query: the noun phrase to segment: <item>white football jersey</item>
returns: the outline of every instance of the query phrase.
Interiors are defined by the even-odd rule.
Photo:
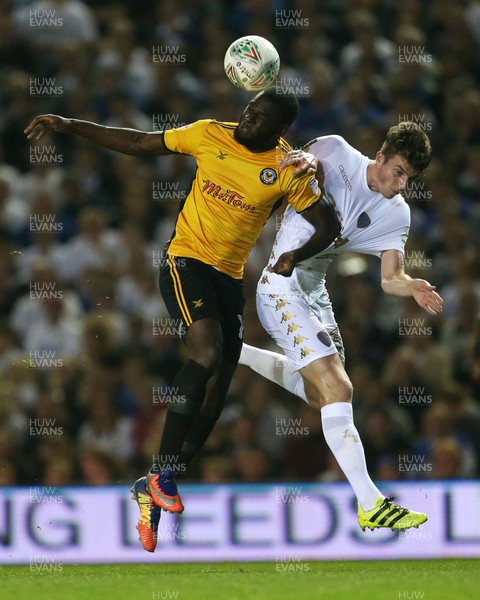
[[[410,226],[410,209],[400,193],[389,200],[380,194],[369,189],[367,182],[367,168],[371,160],[349,145],[341,136],[333,135],[316,138],[305,150],[315,155],[322,164],[325,174],[324,187],[326,195],[334,205],[341,224],[341,233],[328,248],[316,255],[298,264],[291,277],[287,278],[264,269],[256,290],[261,294],[273,294],[290,291],[315,295],[324,287],[325,273],[332,260],[338,255],[345,252],[356,252],[380,256],[383,251],[395,249],[403,253]],[[268,266],[273,266],[280,255],[284,252],[298,248],[308,241],[315,231],[314,227],[292,208],[287,207],[273,246]]]

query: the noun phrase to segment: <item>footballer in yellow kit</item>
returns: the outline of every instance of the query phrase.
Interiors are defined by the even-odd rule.
[[[197,171],[189,193],[180,208],[176,224],[170,240],[167,244],[165,258],[160,269],[160,287],[165,303],[181,334],[185,335],[193,322],[210,317],[217,319],[222,323],[223,339],[222,357],[235,365],[238,359],[243,336],[243,302],[242,281],[245,262],[265,223],[285,197],[298,213],[305,211],[317,202],[321,195],[317,180],[310,175],[293,177],[294,167],[279,171],[280,160],[292,148],[280,137],[276,146],[263,152],[254,152],[238,141],[236,133],[241,125],[208,119],[164,132],[165,147],[170,151],[194,156],[197,162]]]
[[[285,153],[292,149],[281,137],[276,148],[260,153],[253,153],[233,138],[237,123],[224,123],[213,120],[202,120],[195,123],[165,132],[165,144],[171,151],[191,155],[196,158],[198,169],[190,191],[180,210],[174,233],[168,251],[170,255],[196,258],[237,279],[241,279],[246,260],[264,225],[279,201],[285,197],[297,212],[302,212],[316,202],[320,195],[317,181],[309,175],[293,178],[293,167],[279,172],[278,166]]]
[[[290,148],[282,138],[298,114],[298,102],[293,95],[278,93],[272,87],[256,95],[242,112],[238,124],[206,120],[165,132],[145,132],[123,128],[116,128],[56,115],[39,115],[24,129],[29,140],[39,140],[49,131],[76,134],[112,150],[135,156],[152,156],[182,153],[196,157],[197,171],[190,191],[180,208],[176,225],[160,267],[160,289],[168,310],[186,344],[188,359],[171,383],[176,395],[169,403],[158,454],[146,476],[138,479],[131,488],[140,510],[139,537],[145,550],[152,552],[156,549],[160,509],[180,514],[184,509],[175,480],[177,474],[183,471],[207,439],[222,411],[229,386],[239,358],[243,337],[243,269],[249,253],[267,219],[284,198],[314,227],[315,232],[309,240],[296,240],[297,247],[280,255],[271,269],[278,274],[290,276],[296,264],[329,246],[341,230],[334,208],[320,192],[318,182],[309,173],[294,177],[294,167],[279,168],[281,160]],[[310,172],[315,172],[317,165],[314,156]]]

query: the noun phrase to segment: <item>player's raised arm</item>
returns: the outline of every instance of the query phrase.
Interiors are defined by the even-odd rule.
[[[381,284],[382,288],[385,293],[397,296],[404,297],[412,296],[420,306],[427,312],[434,315],[442,311],[443,300],[435,290],[436,288],[426,281],[422,279],[411,278],[404,270],[404,258],[402,253],[397,250],[389,250],[383,252],[381,256]]]
[[[322,164],[313,154],[300,150],[293,150],[285,154],[279,165],[280,171],[290,165],[296,167],[296,169],[293,173],[293,177],[297,177],[305,173],[312,175],[314,175],[321,187],[324,185],[325,175]]]
[[[324,195],[311,207],[301,214],[307,221],[313,225],[316,231],[304,245],[297,249],[282,254],[270,270],[275,273],[288,277],[292,274],[295,266],[301,261],[311,257],[325,249],[334,241],[341,231],[341,225],[338,219],[333,206]]]
[[[159,155],[170,154],[171,152],[165,145],[163,132],[145,132],[132,129],[108,127],[87,121],[67,118],[56,115],[49,114],[37,116],[31,122],[24,131],[29,140],[39,140],[49,131],[77,134],[93,142],[106,148],[130,155],[138,156]]]

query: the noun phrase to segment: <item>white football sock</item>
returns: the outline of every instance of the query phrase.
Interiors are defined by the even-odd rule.
[[[303,379],[298,371],[293,371],[290,367],[287,357],[278,353],[243,344],[239,364],[248,366],[253,370],[267,379],[279,385],[307,402],[304,386]]]
[[[374,484],[370,478],[367,469],[363,446],[358,432],[353,421],[353,412],[352,405],[348,402],[335,402],[324,406],[321,410],[322,425],[325,438],[338,463],[353,489],[359,503],[365,511],[372,510],[375,506],[375,501],[383,495]]]

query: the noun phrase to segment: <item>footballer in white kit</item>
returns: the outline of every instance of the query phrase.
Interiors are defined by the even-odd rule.
[[[386,250],[399,250],[403,255],[410,224],[410,209],[400,194],[387,198],[369,189],[367,182],[367,168],[371,160],[349,145],[341,136],[333,135],[318,138],[309,144],[305,150],[315,155],[322,164],[325,176],[324,183],[325,194],[334,205],[341,224],[341,233],[329,247],[315,256],[296,265],[293,275],[289,279],[269,271],[270,267],[282,253],[300,246],[311,237],[314,231],[312,226],[295,211],[287,208],[273,247],[269,263],[264,270],[257,287],[257,308],[259,319],[264,327],[286,354],[292,367],[300,369],[316,359],[338,351],[343,362],[345,358],[343,345],[325,283],[325,277],[329,265],[336,256],[345,252],[357,252],[379,256]]]
[[[257,287],[257,311],[262,325],[283,351],[284,355],[243,344],[240,362],[300,397],[320,412],[323,432],[327,443],[356,495],[358,506],[358,523],[362,529],[388,528],[402,530],[419,526],[427,520],[426,514],[408,509],[394,503],[392,498],[385,498],[369,476],[361,438],[353,421],[352,398],[353,388],[344,367],[344,349],[325,284],[326,272],[330,263],[337,255],[349,251],[375,255],[381,258],[382,289],[387,293],[398,296],[412,296],[420,306],[430,314],[438,314],[442,309],[442,300],[428,281],[412,278],[404,272],[404,248],[410,225],[410,209],[400,194],[409,181],[424,171],[431,159],[431,147],[427,136],[416,123],[403,122],[390,128],[383,144],[373,160],[364,156],[339,136],[334,135],[317,138],[307,146],[308,152],[321,163],[324,173],[324,194],[334,205],[341,227],[340,233],[329,247],[308,259],[297,262],[291,277],[281,277],[274,272],[283,258],[311,238],[313,231],[311,225],[299,214],[287,208],[274,244],[269,264],[265,267]],[[283,164],[304,163],[308,160],[300,151],[290,156]]]

